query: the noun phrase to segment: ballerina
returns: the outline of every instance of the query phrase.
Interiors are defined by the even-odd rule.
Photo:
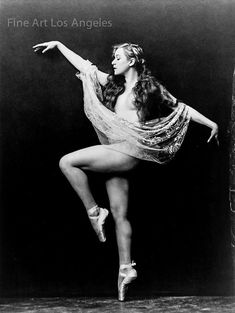
[[[210,128],[211,132],[207,142],[210,142],[214,137],[218,145],[218,125],[191,107],[178,100],[165,89],[157,80],[146,66],[143,50],[138,44],[126,43],[113,46],[112,74],[103,72],[90,62],[72,51],[59,41],[51,41],[37,44],[33,46],[35,52],[39,50],[44,53],[56,47],[62,54],[78,71],[75,75],[82,81],[84,96],[84,109],[87,116],[93,125],[101,144],[82,149],[68,154],[62,157],[59,163],[61,170],[83,203],[91,223],[100,241],[105,243],[106,239],[104,228],[104,223],[109,213],[107,209],[100,207],[96,202],[91,192],[88,179],[89,171],[101,173],[109,173],[109,177],[105,183],[110,204],[110,210],[114,218],[119,256],[118,289],[118,299],[124,302],[128,286],[137,276],[137,272],[134,268],[135,263],[131,260],[131,240],[132,228],[127,216],[129,192],[129,181],[125,173],[136,168],[141,160],[156,162],[162,164],[170,161],[179,149],[184,139],[190,120],[197,122]]]

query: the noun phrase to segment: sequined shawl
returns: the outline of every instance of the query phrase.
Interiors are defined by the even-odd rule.
[[[77,72],[76,76],[82,81],[84,97],[84,110],[86,115],[91,122],[97,134],[101,144],[105,144],[107,148],[118,151],[137,158],[144,160],[156,162],[162,164],[171,160],[182,145],[188,126],[190,120],[187,105],[181,102],[179,102],[177,107],[173,110],[171,114],[159,120],[159,118],[153,119],[143,123],[138,122],[132,123],[121,117],[107,108],[102,103],[103,98],[102,90],[97,77],[97,67],[87,60],[85,71],[81,72]]]

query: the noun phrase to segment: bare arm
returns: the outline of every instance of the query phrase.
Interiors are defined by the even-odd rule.
[[[49,50],[55,48],[57,48],[63,55],[77,70],[81,72],[85,72],[86,71],[87,61],[77,54],[65,46],[65,45],[58,41],[49,41],[51,42],[46,42],[38,44],[33,46],[35,52],[43,48],[42,53],[44,53]],[[105,73],[99,70],[98,69],[97,74],[99,82],[103,85],[106,84],[107,80],[108,74]]]
[[[57,47],[58,49],[69,62],[77,69],[82,72],[83,72],[85,67],[86,61],[86,60],[82,58],[82,57],[75,53],[60,42],[57,42]]]

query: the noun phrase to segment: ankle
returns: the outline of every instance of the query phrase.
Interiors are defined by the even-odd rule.
[[[99,215],[100,209],[98,205],[96,205],[91,208],[87,210],[88,216],[90,217],[94,217]]]
[[[127,270],[132,268],[132,267],[136,265],[137,264],[133,261],[129,263],[124,263],[120,264],[120,265],[119,269],[122,270]]]

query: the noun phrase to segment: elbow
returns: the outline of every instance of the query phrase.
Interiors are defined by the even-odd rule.
[[[187,107],[188,115],[191,121],[192,120],[193,120],[194,115],[194,111],[193,108],[189,107],[191,106],[186,105]]]

